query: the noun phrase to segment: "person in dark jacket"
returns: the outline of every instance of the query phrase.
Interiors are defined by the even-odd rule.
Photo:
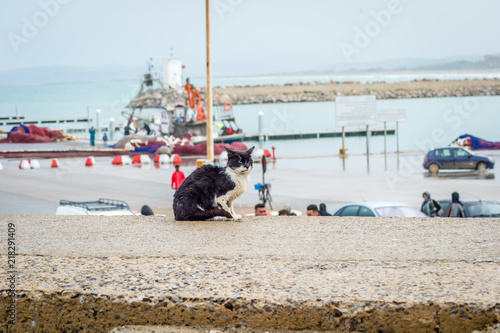
[[[447,217],[465,217],[465,215],[463,205],[459,200],[459,195],[457,192],[453,192],[452,195],[452,201],[448,209],[447,213]]]
[[[95,146],[95,137],[96,131],[93,126],[92,126],[89,131],[90,137],[90,142],[91,146]]]
[[[421,212],[425,214],[430,217],[433,217],[440,216],[442,212],[440,212],[441,208],[438,202],[432,199],[431,200],[431,196],[429,192],[424,192],[423,195],[424,201],[421,206]]]
[[[143,205],[141,208],[141,215],[146,216],[154,216],[154,213],[150,206],[146,205]]]
[[[320,216],[331,216],[331,214],[327,212],[326,204],[325,203],[321,203],[319,206],[319,212]]]

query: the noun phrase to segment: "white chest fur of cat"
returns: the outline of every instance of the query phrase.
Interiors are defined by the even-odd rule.
[[[233,201],[244,193],[248,185],[250,172],[252,168],[247,169],[247,168],[242,167],[235,169],[227,168],[226,173],[235,185],[234,189],[221,196],[215,198],[214,206],[216,207],[219,205],[225,210],[231,214],[233,220],[241,219],[241,215],[236,214],[233,207]]]

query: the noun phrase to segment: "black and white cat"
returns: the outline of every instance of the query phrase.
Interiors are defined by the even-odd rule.
[[[253,147],[245,151],[237,151],[224,147],[228,154],[227,167],[221,167],[210,165],[205,165],[197,169],[190,175],[185,180],[174,194],[173,209],[176,220],[188,220],[195,221],[206,220],[218,216],[226,217],[230,219],[237,220],[242,217],[236,214],[233,208],[233,201],[244,193],[249,181],[249,176],[253,166],[253,162],[251,154],[255,147]]]

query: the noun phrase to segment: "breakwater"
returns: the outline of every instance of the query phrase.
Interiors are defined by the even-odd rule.
[[[449,97],[480,96],[491,96],[500,95],[500,79],[452,80],[429,80],[425,79],[408,82],[395,82],[391,83],[383,82],[363,83],[352,81],[341,82],[331,81],[327,83],[313,82],[288,84],[254,85],[217,87],[213,88],[213,105],[222,105],[227,102],[234,104],[250,104],[335,101],[336,96],[376,95],[377,99],[393,99]],[[132,108],[156,108],[159,104],[171,109],[178,104],[185,104],[187,97],[185,91],[180,90],[159,88],[159,89],[145,91],[131,101],[127,107]],[[200,90],[203,101],[207,95],[203,86]]]
[[[334,101],[337,96],[376,95],[378,99],[417,98],[450,97],[477,96],[489,96],[500,95],[500,79],[484,79],[482,80],[424,80],[405,82],[388,83],[384,82],[364,83],[350,81],[322,83],[317,82],[277,85],[238,86],[218,87],[214,88],[214,104],[222,104],[228,101],[234,104],[251,104],[274,103],[303,102]]]

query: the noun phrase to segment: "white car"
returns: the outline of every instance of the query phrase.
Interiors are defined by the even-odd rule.
[[[65,200],[61,200],[59,206],[56,211],[56,215],[102,215],[106,216],[125,215],[135,215],[130,209],[129,205],[125,201],[119,200],[107,199],[101,198],[96,201],[77,202]]]
[[[415,208],[402,203],[394,202],[377,202],[359,202],[346,204],[338,208],[332,215],[335,216],[348,216],[371,217],[427,217],[426,215]]]

